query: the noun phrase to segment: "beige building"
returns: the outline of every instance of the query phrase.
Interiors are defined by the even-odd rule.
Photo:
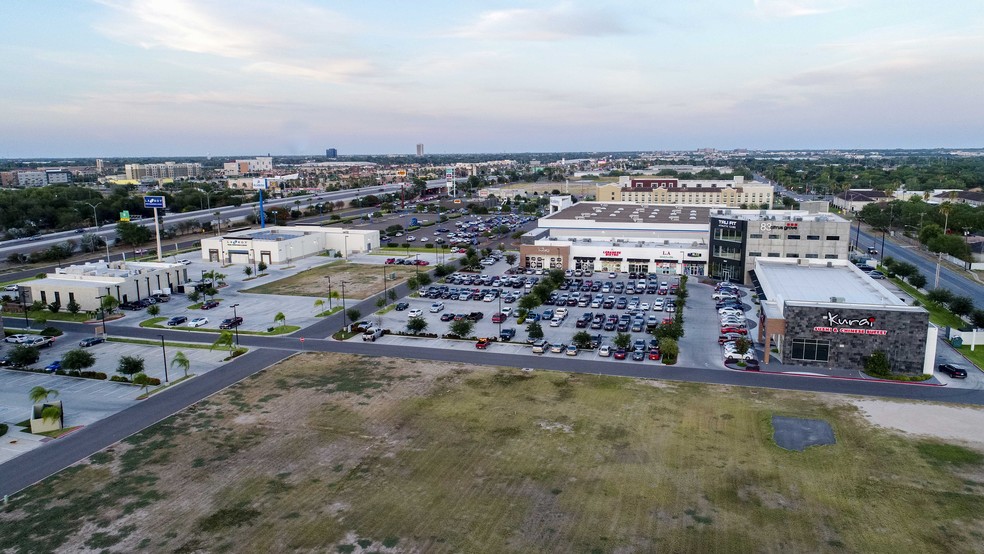
[[[89,263],[61,268],[43,278],[19,284],[25,292],[25,303],[31,303],[37,300],[45,304],[59,303],[63,311],[71,301],[80,304],[80,311],[94,311],[100,307],[100,296],[111,295],[121,303],[142,300],[157,292],[169,293],[188,280],[187,267],[181,264],[150,262],[128,262],[118,261]]]
[[[596,193],[596,202],[629,202],[643,204],[670,204],[739,207],[744,206],[752,208],[765,204],[772,206],[774,191],[772,185],[757,182],[745,183],[743,176],[737,176],[730,180],[682,180],[666,177],[646,177],[624,176],[616,183],[598,185]]]
[[[380,247],[380,235],[378,230],[360,230],[337,227],[323,227],[315,225],[298,225],[294,226],[271,226],[226,234],[218,237],[204,238],[201,242],[201,255],[203,260],[231,264],[255,264],[262,262],[268,265],[289,264],[291,260],[327,253],[332,254],[338,252],[344,257],[373,250]]]
[[[165,162],[166,163],[146,164],[125,164],[124,168],[127,180],[138,180],[146,178],[161,179],[168,179],[192,177],[199,177],[202,173],[202,165],[199,163],[187,163]]]

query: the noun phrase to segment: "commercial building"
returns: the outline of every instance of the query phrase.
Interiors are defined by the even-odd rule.
[[[707,267],[709,207],[695,206],[646,206],[628,203],[572,202],[571,197],[551,198],[551,213],[538,221],[538,228],[525,234],[520,249],[520,266],[546,269],[555,268],[579,270],[704,275]]]
[[[267,265],[289,264],[291,260],[326,253],[333,256],[336,252],[345,257],[379,248],[380,244],[379,230],[362,230],[302,225],[292,226],[270,226],[257,230],[246,230],[201,240],[201,255],[203,260],[232,264],[256,264],[261,262]]]
[[[97,262],[60,268],[40,279],[28,281],[19,285],[25,293],[24,301],[29,304],[37,300],[45,304],[58,303],[63,310],[72,302],[79,304],[81,311],[94,311],[100,307],[100,296],[111,295],[121,303],[141,300],[158,291],[169,292],[188,280],[187,267],[181,264],[150,262],[120,262]]]
[[[622,176],[618,183],[598,185],[595,197],[598,202],[630,202],[648,204],[708,205],[734,207],[758,207],[762,205],[772,206],[774,189],[772,185],[757,182],[745,183],[743,176],[736,176],[731,180],[683,180],[667,177],[650,177]]]
[[[866,358],[876,351],[884,352],[888,358],[892,371],[907,373],[933,372],[937,328],[929,326],[929,314],[923,307],[908,305],[846,260],[769,259],[758,258],[752,274],[761,305],[758,330],[758,341],[763,344],[764,359],[767,364],[774,355],[783,363],[834,368],[863,369]]]
[[[423,156],[424,154],[424,144],[419,142],[416,146],[416,155],[419,156]]]
[[[713,209],[710,216],[710,268],[707,275],[719,279],[749,284],[749,273],[754,267],[755,261],[758,257],[796,259],[845,260],[849,258],[851,222],[841,217],[827,213],[810,213],[806,211]]]
[[[44,186],[48,184],[46,173],[43,171],[19,171],[17,174],[17,185],[24,187]]]
[[[125,164],[125,169],[126,179],[130,180],[153,179],[170,179],[196,177],[202,176],[202,167],[200,163],[187,163],[165,162],[164,163],[146,164]]]
[[[880,202],[888,202],[894,199],[882,191],[870,189],[850,189],[834,196],[832,203],[835,206],[846,212],[859,212],[868,204]]]
[[[337,149],[335,148],[329,148],[327,149],[326,150],[326,157],[332,159],[337,158]]]
[[[266,157],[257,157],[252,159],[240,160],[229,162],[223,164],[223,172],[226,177],[234,177],[252,175],[258,175],[273,172],[273,158],[269,156]]]

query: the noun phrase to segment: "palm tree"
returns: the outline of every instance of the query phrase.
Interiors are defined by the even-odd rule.
[[[279,312],[275,315],[274,319],[274,323],[279,323],[281,327],[285,326],[286,317],[283,312]]]
[[[42,404],[47,401],[50,397],[57,397],[59,393],[56,389],[47,389],[41,386],[35,386],[29,392],[29,397],[32,402],[36,404]],[[62,415],[61,407],[57,405],[50,405],[42,407],[42,419],[46,421],[56,421],[60,419]]]
[[[234,337],[232,332],[227,330],[223,330],[220,334],[217,340],[213,344],[210,348],[211,350],[219,346],[228,346],[231,355],[233,351],[234,341]]]
[[[146,390],[150,384],[150,378],[144,373],[142,372],[135,375],[132,379],[132,383],[140,386],[142,391],[146,392]]]
[[[178,351],[172,359],[171,364],[172,369],[177,365],[183,372],[185,377],[188,377],[188,372],[190,368],[190,361],[187,357],[182,351]]]
[[[326,302],[322,299],[317,299],[314,303],[314,307],[316,311],[316,313],[321,313],[323,310],[325,303]]]

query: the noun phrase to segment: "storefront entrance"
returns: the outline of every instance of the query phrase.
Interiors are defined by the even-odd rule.
[[[684,262],[684,270],[686,275],[697,276],[703,276],[705,273],[705,264],[701,263],[692,263]]]
[[[601,264],[601,271],[606,272],[622,272],[622,259],[618,258],[601,258],[600,262]]]
[[[576,257],[574,260],[574,269],[584,271],[595,271],[595,258]]]
[[[648,260],[636,260],[630,259],[628,262],[628,272],[633,273],[644,273],[648,274],[650,265]]]

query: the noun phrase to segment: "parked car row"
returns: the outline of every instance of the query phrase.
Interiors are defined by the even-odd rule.
[[[725,282],[717,285],[711,297],[715,300],[720,326],[720,333],[718,341],[722,348],[724,358],[726,362],[736,362],[740,360],[757,364],[757,359],[751,344],[743,341],[748,341],[747,334],[747,324],[744,307],[741,301],[741,293],[736,285]]]

